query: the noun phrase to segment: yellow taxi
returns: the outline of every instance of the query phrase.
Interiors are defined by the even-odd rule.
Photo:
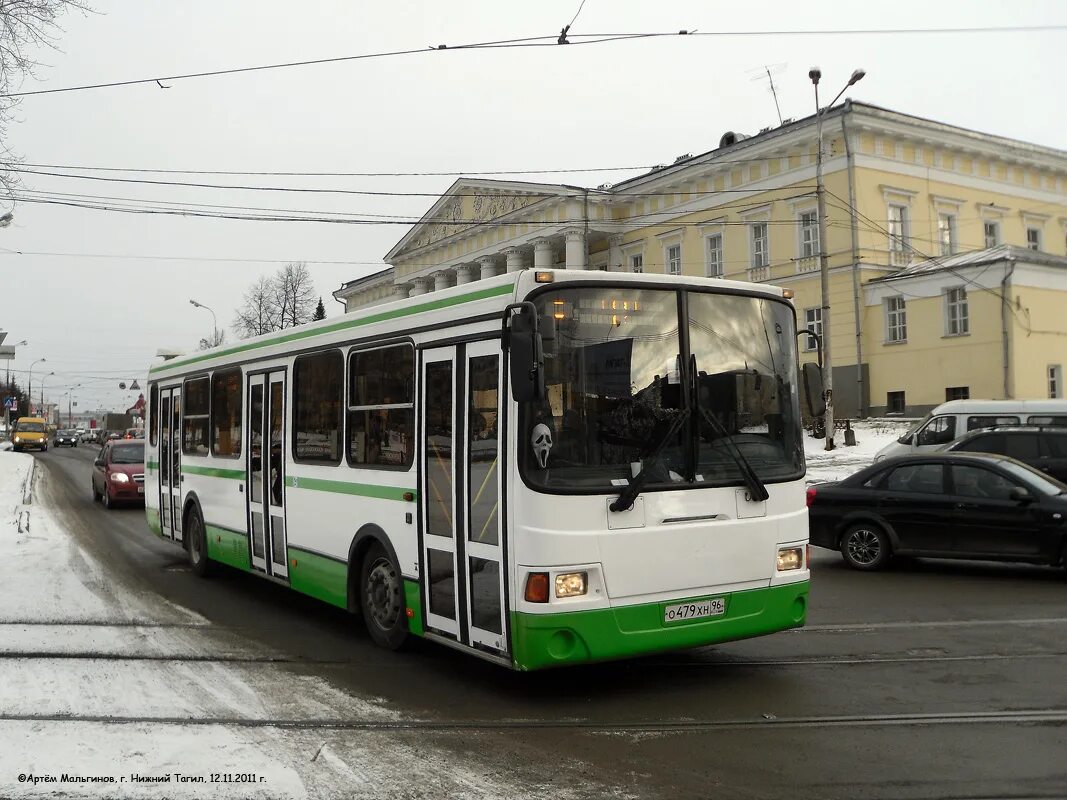
[[[47,421],[43,418],[33,417],[21,417],[15,423],[11,438],[14,450],[19,451],[31,448],[47,450],[49,433]]]

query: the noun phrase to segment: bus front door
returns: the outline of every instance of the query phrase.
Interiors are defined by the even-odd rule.
[[[180,387],[160,389],[160,410],[159,418],[154,424],[158,425],[158,439],[160,443],[159,460],[159,506],[162,537],[182,542],[181,495],[181,432],[180,419],[181,391]]]
[[[253,568],[282,579],[288,578],[284,498],[284,406],[285,388],[284,371],[274,371],[249,376],[248,387],[249,394],[248,401],[249,417],[246,474],[246,492],[251,535],[251,561]]]
[[[449,635],[461,643],[502,654],[508,653],[505,538],[501,510],[502,477],[500,453],[502,442],[502,360],[499,340],[425,350],[422,367],[421,463],[422,475],[421,506],[423,531],[422,570],[427,626]]]

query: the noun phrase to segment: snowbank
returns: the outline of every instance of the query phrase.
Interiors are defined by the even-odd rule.
[[[808,484],[840,480],[871,464],[879,450],[894,441],[910,428],[915,420],[892,418],[874,418],[853,423],[857,444],[853,447],[845,447],[843,432],[839,431],[835,437],[835,449],[828,452],[824,450],[824,440],[812,438],[805,433],[804,441]]]

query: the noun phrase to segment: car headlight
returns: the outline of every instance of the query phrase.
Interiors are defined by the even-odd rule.
[[[795,570],[803,568],[804,562],[804,547],[787,547],[778,549],[777,558],[777,571],[786,571]]]
[[[117,483],[124,483],[129,482],[129,477],[124,473],[111,473],[111,480]]]
[[[560,574],[555,577],[555,597],[560,598],[585,595],[587,591],[587,572],[576,572]]]
[[[13,440],[15,443],[19,443],[21,440],[21,438],[20,437],[16,435]]]

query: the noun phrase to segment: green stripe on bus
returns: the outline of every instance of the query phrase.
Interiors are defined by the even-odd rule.
[[[207,542],[208,558],[246,571],[251,569],[247,534],[205,523],[205,530]]]
[[[405,500],[404,494],[411,494],[413,501],[416,493],[407,488],[354,483],[295,476],[286,476],[285,483],[287,487],[297,489],[304,489],[401,501]]]
[[[245,470],[239,470],[209,467],[205,467],[183,464],[180,469],[183,473],[239,480],[244,480],[246,476]]]
[[[251,350],[297,341],[322,334],[360,327],[379,322],[508,294],[514,291],[514,283],[509,283],[504,285],[480,290],[466,294],[429,301],[405,308],[375,314],[357,319],[345,320],[329,325],[307,330],[301,330],[262,341],[235,346],[213,353],[175,360],[149,369],[151,374],[189,365],[202,361],[233,355]]]
[[[302,593],[343,609],[348,608],[347,595],[348,565],[343,562],[330,558],[290,545],[288,549],[289,553],[289,578],[291,587]]]
[[[424,628],[421,610],[421,596],[419,583],[408,579],[404,579],[404,584],[406,607],[411,614],[408,619],[408,628],[411,633],[418,636],[424,636]]]
[[[147,506],[145,508],[147,523],[151,531],[158,536],[162,536],[162,529],[159,509]]]
[[[153,471],[159,468],[159,462],[150,460],[146,462],[146,467],[148,471]]]
[[[638,655],[699,646],[747,638],[803,626],[806,616],[809,582],[801,582],[752,590],[705,595],[726,597],[726,613],[722,616],[670,623],[664,623],[664,607],[682,600],[674,600],[577,612],[540,614],[512,612],[513,659],[517,670],[530,670],[579,663],[632,657]]]

